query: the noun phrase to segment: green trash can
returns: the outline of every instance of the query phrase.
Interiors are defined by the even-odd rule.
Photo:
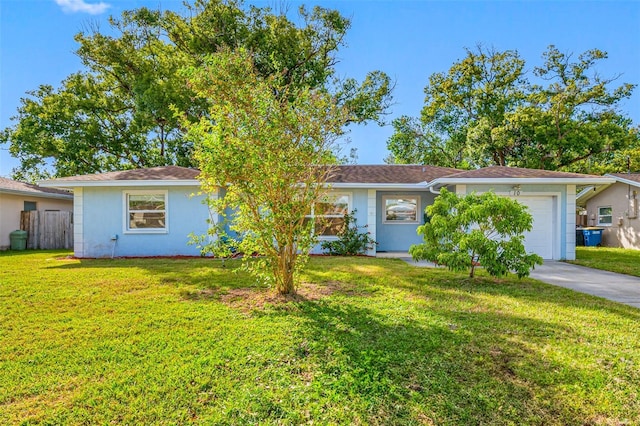
[[[28,232],[21,230],[17,230],[10,233],[10,246],[11,250],[16,250],[21,251],[26,249],[27,243],[27,238]]]

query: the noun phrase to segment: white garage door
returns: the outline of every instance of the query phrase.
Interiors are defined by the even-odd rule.
[[[528,252],[533,252],[539,255],[544,259],[553,259],[553,243],[556,237],[555,232],[555,218],[553,197],[524,197],[520,196],[514,198],[519,202],[525,205],[529,208],[529,212],[533,217],[533,227],[531,232],[525,233],[525,247]]]

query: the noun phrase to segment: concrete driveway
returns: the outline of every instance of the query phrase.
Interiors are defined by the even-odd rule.
[[[530,277],[546,283],[560,286],[632,306],[640,309],[640,278],[561,262],[546,260],[543,265],[537,266],[531,273]]]
[[[560,286],[584,293],[593,295],[635,307],[640,309],[640,278],[626,275],[579,266],[562,262],[546,260],[543,265],[536,266],[535,270],[531,271],[530,277],[549,284]],[[432,263],[423,261],[417,262],[406,256],[396,256],[415,266],[422,267],[436,267]]]

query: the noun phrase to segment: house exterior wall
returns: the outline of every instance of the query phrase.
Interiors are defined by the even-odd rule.
[[[551,196],[556,197],[553,208],[558,210],[553,213],[556,221],[554,234],[549,238],[554,238],[553,245],[553,259],[558,260],[575,260],[575,198],[576,196],[575,185],[557,184],[558,185],[522,184],[519,195],[514,194],[513,189],[513,185],[507,184],[498,185],[474,184],[467,184],[463,193],[468,193],[475,192],[480,193],[492,190],[499,195],[511,195],[517,200],[518,196],[522,197],[533,196]]]
[[[75,188],[74,236],[76,256],[83,257],[200,255],[199,249],[194,245],[188,245],[190,234],[202,235],[206,233],[210,214],[208,207],[202,203],[203,196],[190,196],[198,192],[199,187],[170,186],[166,187],[140,185],[136,187],[93,187]],[[361,232],[369,232],[378,243],[376,250],[368,251],[369,256],[379,252],[407,251],[411,245],[422,243],[422,238],[417,233],[417,227],[425,222],[423,214],[426,207],[432,204],[436,195],[427,190],[421,191],[406,191],[374,188],[344,189],[340,188],[333,191],[350,195],[350,210],[354,210],[358,226],[368,225]],[[575,185],[544,185],[522,184],[520,190],[520,196],[554,196],[553,211],[554,224],[553,239],[553,259],[575,259]],[[124,228],[125,216],[124,191],[167,191],[167,232],[142,233],[128,233]],[[383,200],[385,196],[401,197],[407,195],[420,197],[418,223],[385,223],[385,211]],[[469,184],[453,186],[448,190],[461,194],[491,190],[502,195],[513,195],[513,185],[498,185]],[[311,253],[321,253],[322,249],[318,243]]]
[[[207,232],[209,213],[208,207],[202,203],[203,196],[191,196],[199,191],[199,187],[175,187],[141,186],[136,187],[94,187],[76,188],[76,228],[73,235],[76,239],[75,252],[77,257],[146,256],[173,256],[182,255],[197,256],[201,254],[197,246],[187,244],[190,240],[189,234],[203,235]],[[125,210],[124,195],[125,191],[167,191],[167,232],[131,233],[125,231]],[[117,235],[117,240],[112,238]]]
[[[640,188],[623,183],[618,182],[593,197],[586,202],[587,218],[587,226],[597,226],[603,228],[602,245],[608,247],[617,247],[635,249],[640,249],[640,217],[638,217],[637,207],[633,205],[634,191],[636,191],[636,198],[640,198]],[[598,225],[598,207],[612,206],[612,225]]]
[[[409,247],[414,244],[419,244],[423,242],[422,237],[417,234],[417,227],[424,224],[424,214],[425,208],[433,203],[436,195],[428,191],[406,191],[378,190],[376,193],[376,201],[375,230],[378,252],[404,252],[408,251]],[[383,198],[386,196],[408,196],[420,196],[420,207],[418,213],[418,223],[385,223],[384,217],[385,213],[385,209],[383,205]]]
[[[10,233],[20,228],[20,212],[24,210],[24,201],[35,202],[37,210],[50,210],[73,211],[73,201],[70,199],[49,198],[26,195],[0,193],[0,250],[4,250],[10,248]]]

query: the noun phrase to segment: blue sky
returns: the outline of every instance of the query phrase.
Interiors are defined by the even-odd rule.
[[[608,52],[610,58],[599,65],[598,70],[602,76],[622,75],[618,82],[640,83],[640,1],[556,1],[363,1],[327,1],[303,2],[310,6],[317,4],[340,10],[342,14],[352,19],[352,27],[347,36],[348,46],[340,51],[339,75],[362,79],[368,71],[380,69],[395,79],[394,105],[389,119],[402,115],[418,115],[423,104],[423,90],[431,73],[448,70],[452,63],[464,57],[464,48],[482,44],[499,50],[514,49],[526,60],[528,70],[541,63],[541,55],[551,43],[564,52],[572,52],[576,55],[594,47]],[[11,125],[9,118],[15,114],[21,97],[41,84],[50,84],[57,88],[66,76],[80,69],[81,65],[74,53],[77,46],[72,36],[88,25],[97,24],[106,30],[109,15],[119,16],[122,11],[143,6],[166,9],[182,10],[182,0],[3,0],[0,4],[0,129]],[[368,125],[354,128],[350,134],[351,146],[358,148],[358,162],[364,164],[378,164],[387,155],[386,142],[392,132],[389,126]],[[622,108],[636,125],[640,124],[640,87],[631,99],[624,102]],[[18,162],[9,156],[5,146],[0,146],[0,176],[8,176]],[[260,6],[279,5],[281,0],[249,2]],[[289,1],[290,10],[295,10],[303,1]]]

